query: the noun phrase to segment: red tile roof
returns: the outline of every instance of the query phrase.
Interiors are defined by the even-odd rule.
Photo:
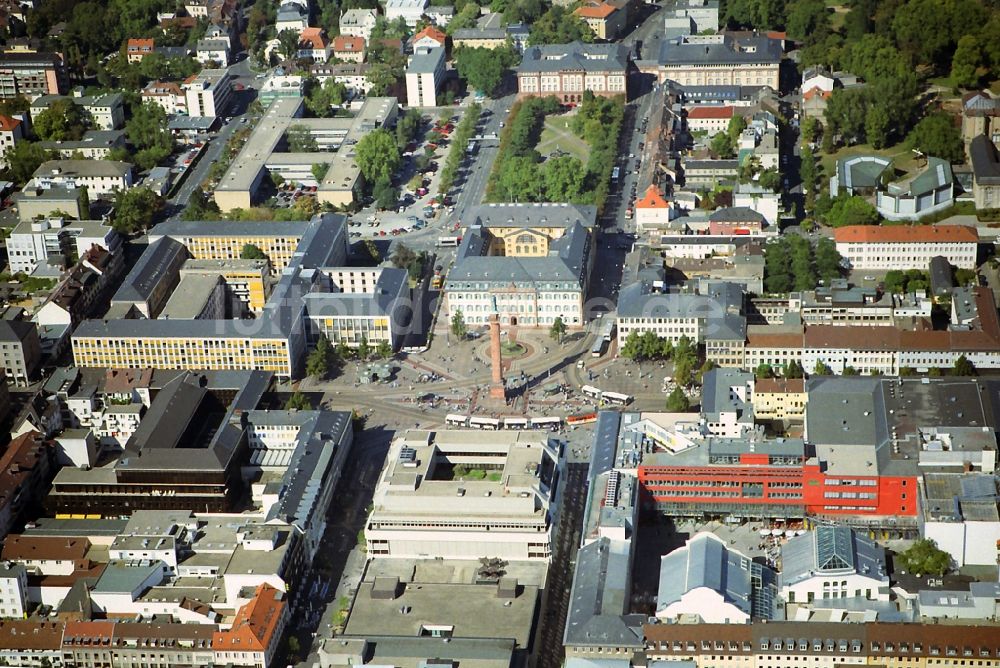
[[[591,2],[574,10],[574,14],[581,17],[588,18],[596,18],[605,19],[617,10],[615,7],[605,2]]]
[[[299,42],[300,46],[307,45],[313,49],[322,49],[326,47],[328,42],[321,28],[313,27],[307,27],[301,31]]]
[[[834,231],[834,238],[837,243],[916,243],[925,242],[958,243],[963,242],[978,243],[978,233],[974,227],[959,225],[872,226],[855,225],[838,228]]]
[[[446,41],[446,34],[434,26],[429,25],[413,36],[413,41],[416,42],[425,37],[429,37],[443,46]]]
[[[7,132],[13,131],[15,129],[21,124],[21,120],[4,115],[0,115],[0,131]]]
[[[804,393],[804,379],[760,378],[755,381],[754,390],[755,393]]]
[[[646,192],[642,198],[636,202],[635,207],[638,209],[656,209],[669,208],[670,204],[663,197],[659,192],[658,188],[655,184],[649,186]]]
[[[152,51],[155,44],[155,40],[151,38],[132,38],[127,40],[127,51],[137,51],[145,49]]]
[[[43,622],[24,620],[9,620],[0,622],[0,647],[11,650],[34,650],[38,651],[47,650],[60,650],[63,634],[63,624],[58,622]]]
[[[733,117],[734,113],[734,108],[727,106],[697,106],[688,110],[687,115],[688,119],[728,119]]]
[[[334,38],[333,47],[334,52],[346,52],[355,53],[362,52],[365,46],[365,42],[364,38],[356,36],[349,36],[341,35]]]
[[[263,584],[258,587],[252,600],[239,609],[230,630],[217,632],[213,635],[212,646],[215,651],[246,651],[265,652],[271,644],[279,641],[280,625],[285,611],[286,603],[281,592],[269,584]]]

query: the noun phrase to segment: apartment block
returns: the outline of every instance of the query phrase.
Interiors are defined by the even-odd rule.
[[[188,115],[192,117],[204,117],[215,118],[226,114],[231,101],[234,77],[228,70],[220,69],[207,69],[183,83],[182,87],[185,92]]]
[[[68,77],[63,58],[59,54],[40,52],[8,52],[0,55],[0,97],[8,98],[20,96],[31,98],[41,95],[62,95],[68,88]]]
[[[433,107],[437,105],[437,93],[443,83],[445,71],[445,49],[441,47],[422,47],[416,51],[409,61],[405,75],[408,105],[412,107]]]

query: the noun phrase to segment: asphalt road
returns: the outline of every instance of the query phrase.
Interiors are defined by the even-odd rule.
[[[243,126],[242,120],[256,95],[253,87],[256,81],[254,72],[250,67],[248,59],[244,56],[241,60],[230,67],[230,71],[237,76],[235,83],[243,85],[244,90],[234,92],[234,101],[231,108],[226,113],[233,118],[228,124],[222,125],[220,129],[210,134],[202,155],[186,175],[184,181],[171,198],[167,199],[166,208],[167,216],[172,218],[177,216],[182,212],[193,192],[207,177],[212,165],[218,161],[230,138],[236,129]]]
[[[451,220],[467,223],[466,217],[470,210],[482,203],[493,163],[497,154],[499,141],[495,140],[485,140],[479,143],[479,148],[474,157],[466,160],[453,188],[456,204]],[[484,112],[489,111],[488,117],[480,122],[480,135],[500,134],[501,130],[500,124],[507,120],[507,111],[516,99],[513,94],[496,100],[488,99],[482,104]]]

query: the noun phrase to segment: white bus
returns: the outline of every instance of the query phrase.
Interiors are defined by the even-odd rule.
[[[504,429],[515,430],[523,430],[528,428],[528,419],[524,418],[519,418],[505,417],[503,420],[503,425]]]
[[[468,418],[467,416],[456,414],[448,414],[445,419],[446,425],[451,426],[456,426],[463,427],[467,426]]]
[[[437,246],[442,247],[458,247],[461,241],[461,237],[455,236],[449,236],[447,237],[439,237],[437,241]]]
[[[531,427],[535,429],[549,429],[554,431],[559,429],[562,425],[562,419],[558,417],[543,417],[541,418],[532,418],[530,421]]]
[[[601,399],[606,402],[615,405],[626,406],[632,402],[633,398],[631,395],[624,394],[606,391],[602,393]]]
[[[493,430],[498,430],[500,427],[500,420],[491,418],[479,417],[471,417],[469,421],[469,427],[476,429]]]
[[[581,389],[582,394],[587,397],[594,399],[601,399],[602,393],[598,388],[588,385],[584,385]]]

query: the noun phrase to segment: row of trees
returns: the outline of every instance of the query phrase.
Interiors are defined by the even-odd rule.
[[[794,235],[787,235],[768,243],[765,248],[765,274],[764,287],[766,292],[776,294],[813,289],[822,281],[828,284],[831,280],[840,277],[842,257],[837,251],[834,242],[828,238],[821,238],[814,247],[807,239]]]
[[[468,107],[461,121],[452,133],[451,146],[444,166],[440,174],[439,187],[442,192],[447,192],[453,185],[459,170],[465,158],[466,143],[475,135],[476,129],[481,113],[481,106],[477,103]]]
[[[780,378],[791,379],[799,379],[804,377],[804,370],[802,366],[798,361],[792,360],[781,368],[780,372]],[[771,364],[765,363],[761,363],[754,371],[755,378],[763,378],[767,379],[779,377],[779,375]]]

